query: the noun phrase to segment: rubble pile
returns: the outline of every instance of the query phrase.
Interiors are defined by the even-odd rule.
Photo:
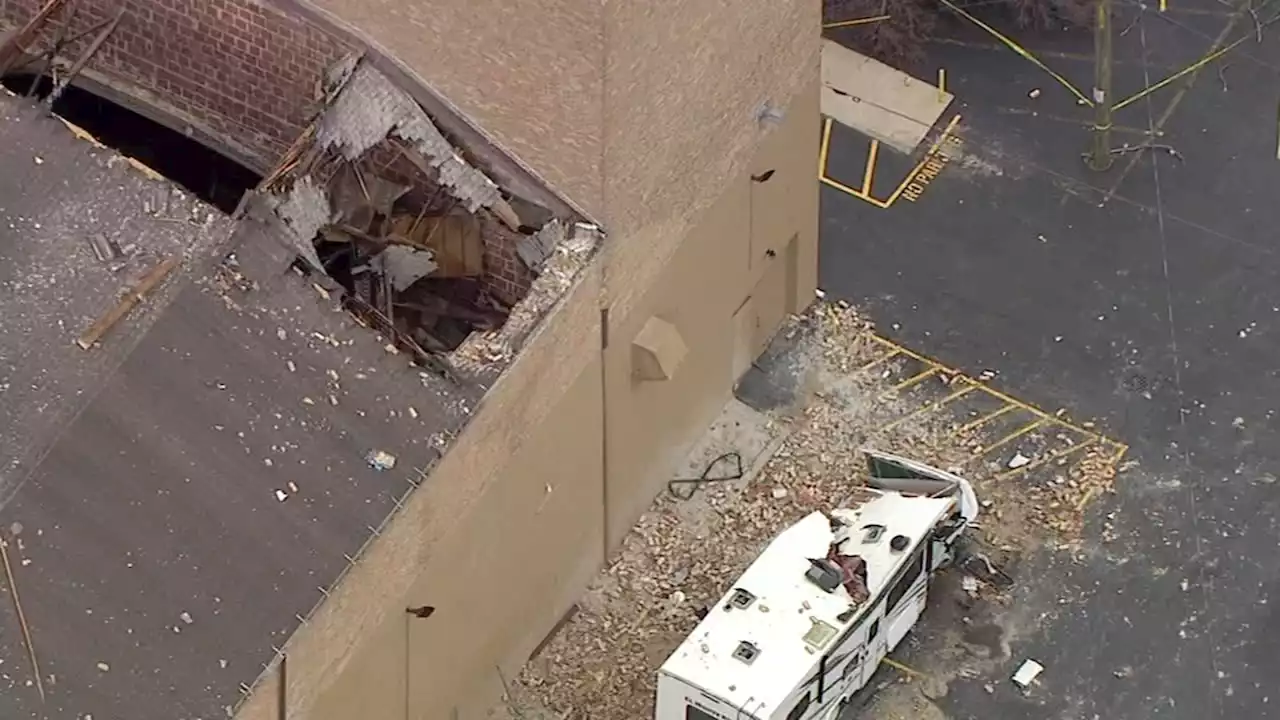
[[[652,718],[657,668],[698,623],[697,611],[715,602],[778,532],[811,512],[841,506],[865,481],[868,472],[859,449],[869,446],[956,471],[962,467],[992,516],[1010,518],[1012,526],[994,534],[997,546],[1013,551],[1040,542],[1046,533],[1074,533],[1089,497],[1109,486],[1115,464],[1100,455],[1089,455],[1070,468],[1057,468],[1067,479],[1039,487],[1018,476],[1000,480],[990,464],[973,464],[972,438],[956,432],[966,419],[939,413],[890,424],[912,409],[885,389],[894,383],[878,372],[864,372],[885,350],[868,321],[847,305],[820,303],[781,332],[806,335],[790,352],[802,387],[800,403],[772,418],[784,439],[756,477],[743,490],[726,483],[709,483],[697,489],[702,517],[690,522],[688,501],[664,493],[643,516],[569,618],[526,667],[497,716],[552,718]],[[1026,513],[1026,505],[1043,503],[1046,507]],[[1044,498],[1028,504],[1031,491]]]

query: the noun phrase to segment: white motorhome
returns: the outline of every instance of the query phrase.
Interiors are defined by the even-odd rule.
[[[662,666],[658,677],[655,720],[834,720],[853,694],[865,685],[884,657],[896,647],[922,614],[931,575],[953,559],[957,539],[978,515],[978,502],[969,483],[956,475],[897,456],[864,449],[871,473],[869,484],[837,511],[812,513],[778,535]]]

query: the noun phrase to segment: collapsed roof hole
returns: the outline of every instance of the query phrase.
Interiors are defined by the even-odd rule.
[[[504,323],[508,312],[490,299],[478,278],[419,278],[402,289],[397,289],[390,273],[386,271],[388,255],[357,241],[329,239],[318,244],[319,256],[327,274],[348,291],[349,309],[360,311],[376,310],[398,330],[428,352],[448,352],[454,350],[474,331],[495,329]],[[327,237],[334,238],[331,230]]]
[[[234,211],[245,192],[255,187],[261,178],[257,173],[185,135],[153,121],[118,104],[73,85],[69,86],[52,107],[55,113],[88,132],[105,145],[141,162],[209,204],[228,214]],[[13,74],[0,79],[6,88],[20,95],[31,94],[43,100],[52,91],[52,83],[49,77],[30,74]]]
[[[347,290],[347,309],[431,354],[455,351],[472,332],[495,330],[504,324],[512,307],[527,293],[533,275],[526,270],[514,283],[503,279],[518,262],[513,255],[513,237],[485,209],[469,213],[418,168],[397,163],[397,152],[384,144],[374,160],[340,161],[328,165],[328,196],[334,212],[333,221],[322,227],[314,240],[317,256],[325,272]]]

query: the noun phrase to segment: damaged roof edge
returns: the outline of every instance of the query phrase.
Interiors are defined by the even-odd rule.
[[[502,189],[482,170],[467,162],[416,101],[392,82],[361,55],[352,54],[330,67],[325,79],[326,93],[325,106],[316,119],[315,141],[321,147],[338,149],[348,161],[355,161],[382,140],[394,135],[408,143],[423,157],[417,158],[411,153],[405,155],[425,173],[435,170],[442,185],[472,214],[482,207],[490,210],[513,230],[518,229],[522,221],[502,195]]]
[[[364,48],[364,58],[397,87],[418,102],[439,128],[475,157],[497,184],[515,194],[542,205],[558,216],[571,221],[585,221],[599,225],[599,221],[574,201],[555,188],[524,162],[506,149],[439,92],[425,79],[405,66],[370,37],[328,11],[317,7],[307,0],[269,0],[269,4],[312,21],[341,37],[354,46]]]

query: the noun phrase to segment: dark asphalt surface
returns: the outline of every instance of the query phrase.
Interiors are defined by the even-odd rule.
[[[1280,397],[1280,162],[1277,158],[1277,102],[1280,98],[1280,26],[1270,27],[1203,71],[1183,96],[1176,83],[1117,113],[1116,125],[1147,129],[1177,100],[1157,141],[1178,151],[1121,155],[1108,173],[1093,174],[1082,165],[1089,112],[1045,74],[971,27],[955,27],[932,51],[931,62],[947,68],[967,158],[946,168],[918,201],[881,209],[824,187],[821,284],[828,293],[865,307],[888,336],[973,372],[998,370],[995,385],[1043,407],[1064,407],[1132,446],[1128,458],[1140,464],[1121,475],[1117,495],[1094,503],[1085,549],[1074,559],[1046,550],[1024,560],[1006,634],[1009,650],[988,676],[954,681],[939,704],[951,718],[1178,719],[1280,718],[1280,426],[1275,416]],[[1204,56],[1230,20],[1215,0],[1171,1],[1168,13],[1147,12],[1135,25],[1136,5],[1123,1],[1117,22],[1115,95],[1122,98]],[[833,176],[860,178],[867,145],[856,133],[837,127],[829,159]],[[1016,34],[1032,52],[1090,53],[1088,34],[1022,31]],[[1040,685],[1024,697],[1007,677],[1029,656],[1047,666]],[[1064,55],[1044,59],[1087,93],[1092,66]],[[1257,32],[1247,13],[1225,36],[1228,41]],[[1143,141],[1142,135],[1117,132],[1115,144]]]

